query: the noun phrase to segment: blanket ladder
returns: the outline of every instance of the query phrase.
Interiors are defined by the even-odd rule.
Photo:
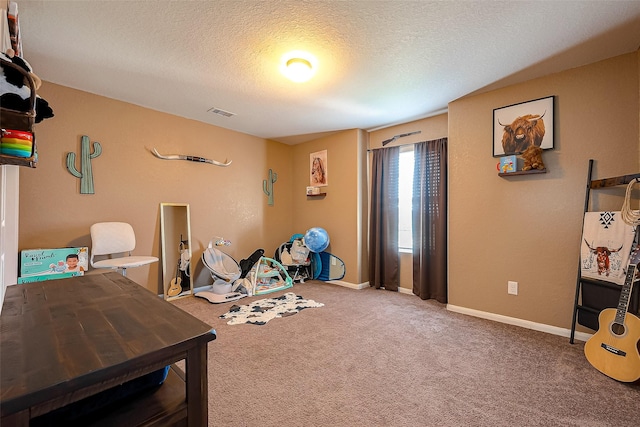
[[[594,330],[598,330],[598,316],[601,310],[610,307],[616,307],[619,301],[621,286],[608,282],[582,277],[581,259],[579,259],[578,266],[574,304],[570,337],[570,344],[574,343],[576,323]],[[592,172],[594,160],[590,158],[588,169],[586,185],[583,218],[583,231],[584,229],[584,215],[589,209],[591,191],[616,186],[627,185],[635,179],[640,179],[640,173],[617,176],[604,179],[592,180]],[[638,313],[640,308],[640,291],[636,288],[632,293],[629,305],[629,312]],[[589,288],[591,295],[590,300],[586,301],[584,294],[585,287]]]

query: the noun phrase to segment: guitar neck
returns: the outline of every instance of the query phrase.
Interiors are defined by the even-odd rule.
[[[618,306],[616,311],[615,322],[620,324],[624,324],[624,320],[628,309],[628,305],[630,297],[632,290],[636,269],[636,265],[630,264],[627,269],[627,273],[625,278],[625,282],[622,288]]]

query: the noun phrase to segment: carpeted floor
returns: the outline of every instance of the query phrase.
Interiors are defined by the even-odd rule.
[[[264,325],[243,324],[229,325],[220,317],[234,304],[242,305],[265,296],[246,298],[227,304],[212,304],[200,298],[175,299],[174,304],[217,329],[218,338],[209,344],[209,426],[222,426],[527,426],[636,427],[640,425],[640,384],[623,384],[604,376],[589,365],[583,354],[583,343],[570,344],[566,338],[450,312],[443,305],[433,301],[423,301],[414,296],[369,288],[360,291],[309,280],[286,291],[322,303],[323,307],[303,310],[294,315],[275,319]],[[280,296],[284,291],[269,296]]]

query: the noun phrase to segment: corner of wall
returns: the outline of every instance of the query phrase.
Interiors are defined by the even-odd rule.
[[[368,219],[369,215],[368,208],[369,202],[368,173],[369,175],[368,167],[369,165],[367,153],[368,143],[368,133],[359,128],[357,138],[357,214],[358,246],[357,250],[358,268],[358,272],[357,283],[368,282],[368,273],[369,269],[368,262]]]
[[[17,280],[18,252],[18,231],[19,185],[19,166],[3,165],[0,168],[0,281],[0,313],[1,313],[7,286],[15,284]]]

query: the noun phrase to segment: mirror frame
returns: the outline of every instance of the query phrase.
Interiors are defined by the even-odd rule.
[[[182,284],[183,291],[179,295],[170,297],[167,294],[171,281],[175,276],[175,272],[177,264],[180,258],[180,240],[186,241],[186,248],[188,251],[190,260],[192,258],[191,243],[190,210],[189,204],[179,203],[160,203],[160,210],[161,228],[160,233],[162,248],[162,274],[163,294],[164,300],[168,301],[184,297],[193,295],[193,274],[188,277],[189,284],[187,288]],[[193,264],[190,264],[191,269],[191,273],[193,273]]]

